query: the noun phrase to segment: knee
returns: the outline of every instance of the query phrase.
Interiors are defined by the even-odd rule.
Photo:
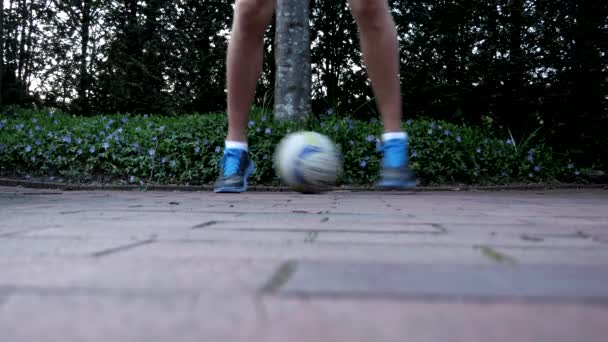
[[[273,0],[236,0],[234,18],[235,23],[242,28],[244,32],[253,33],[263,33],[266,29],[272,16],[274,7],[273,4]]]
[[[353,17],[358,25],[362,26],[371,27],[379,26],[384,18],[388,13],[388,8],[386,0],[351,0],[350,4]]]

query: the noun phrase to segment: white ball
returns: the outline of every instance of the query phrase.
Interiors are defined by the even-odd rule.
[[[341,174],[343,169],[341,154],[336,145],[329,137],[315,132],[305,131],[301,131],[289,134],[282,139],[275,150],[274,159],[274,166],[277,173],[283,182],[297,191],[305,193],[314,193],[322,191],[334,185]]]

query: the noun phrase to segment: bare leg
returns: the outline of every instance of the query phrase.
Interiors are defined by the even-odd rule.
[[[274,0],[237,0],[236,3],[233,24],[230,40],[228,45],[227,62],[227,85],[228,119],[229,123],[227,141],[246,142],[246,133],[248,113],[252,104],[256,86],[262,69],[264,44],[263,39],[265,31],[269,24],[274,10]]]
[[[368,73],[376,99],[384,124],[385,132],[402,132],[401,122],[402,118],[401,97],[399,74],[399,65],[398,42],[394,21],[391,15],[387,0],[349,0],[350,6],[359,31],[360,43]]]

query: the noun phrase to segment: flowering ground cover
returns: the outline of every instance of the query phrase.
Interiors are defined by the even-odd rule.
[[[127,184],[211,184],[216,178],[226,130],[225,113],[195,114],[172,117],[147,115],[99,115],[91,117],[78,117],[50,110],[14,110],[0,114],[0,175],[7,177],[43,177],[83,183],[100,181]],[[584,173],[565,156],[558,155],[536,135],[517,141],[506,132],[497,132],[487,127],[469,127],[434,120],[418,119],[405,121],[403,125],[410,138],[411,144],[409,154],[411,165],[423,185],[467,184],[482,185],[549,182],[585,182]],[[278,183],[272,164],[272,155],[279,140],[288,132],[305,129],[327,134],[339,145],[344,157],[344,171],[339,184],[354,185],[371,185],[377,178],[379,169],[382,126],[378,120],[362,121],[329,113],[304,124],[277,122],[262,110],[256,109],[251,113],[248,137],[252,157],[257,165],[252,184],[274,185]]]

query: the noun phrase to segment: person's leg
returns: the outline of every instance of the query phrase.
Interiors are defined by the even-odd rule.
[[[247,178],[254,168],[247,154],[248,147],[246,137],[248,114],[253,101],[256,87],[262,69],[264,41],[264,34],[271,20],[274,9],[274,0],[236,0],[233,22],[227,53],[227,95],[228,131],[221,173],[215,185],[215,192],[241,192],[247,190]]]
[[[349,0],[352,13],[358,27],[361,49],[378,108],[382,117],[385,132],[383,136],[384,154],[382,176],[378,185],[389,188],[410,188],[415,186],[415,179],[409,171],[407,166],[408,162],[408,139],[406,134],[402,129],[402,108],[399,72],[399,55],[397,33],[387,0]]]

